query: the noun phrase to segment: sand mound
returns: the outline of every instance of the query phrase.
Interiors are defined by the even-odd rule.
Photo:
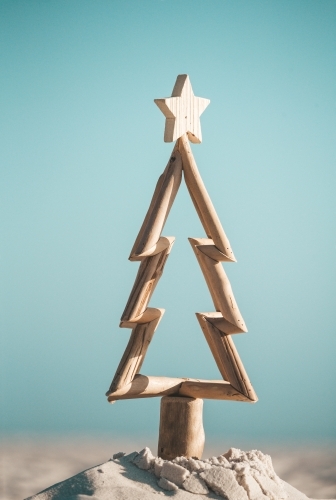
[[[29,498],[29,500],[94,500],[154,500],[161,496],[173,496],[177,500],[202,500],[206,498],[234,500],[307,500],[307,496],[280,479],[274,471],[272,464],[271,457],[256,450],[245,452],[232,448],[225,454],[205,460],[188,459],[180,457],[170,462],[153,456],[150,449],[146,448],[139,453],[134,452],[126,456],[122,453],[115,454],[113,458],[109,461],[80,473]]]

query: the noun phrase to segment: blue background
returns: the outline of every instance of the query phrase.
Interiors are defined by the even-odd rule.
[[[5,433],[106,432],[114,436],[158,435],[159,399],[124,401],[108,406],[104,393],[108,388],[131,331],[118,329],[119,320],[133,283],[138,264],[126,261],[148,206],[156,181],[166,165],[173,145],[163,143],[164,118],[152,99],[170,96],[177,74],[189,73],[195,94],[212,100],[202,117],[203,143],[192,148],[202,176],[239,262],[224,265],[249,332],[235,337],[237,347],[260,400],[256,405],[205,400],[204,423],[208,439],[326,441],[336,438],[335,371],[335,179],[336,1],[209,0],[159,1],[102,0],[0,1],[1,88],[2,310],[4,338],[2,342],[2,428]],[[211,298],[187,238],[206,236],[183,183],[162,234],[176,236],[176,242],[150,306],[167,309],[149,350],[141,373],[204,378],[220,378],[194,313],[213,310]]]

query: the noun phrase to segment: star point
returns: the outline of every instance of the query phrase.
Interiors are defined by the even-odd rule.
[[[165,116],[166,118],[164,137],[164,142],[173,142],[186,133],[190,141],[194,143],[202,143],[202,138],[200,120],[200,116],[209,104],[211,100],[195,96],[193,92],[188,74],[182,74],[177,77],[171,97],[160,99],[155,99],[154,101]]]

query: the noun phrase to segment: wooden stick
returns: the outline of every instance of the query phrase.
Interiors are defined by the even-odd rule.
[[[200,238],[195,238],[194,240],[198,242],[198,249],[206,255],[214,260],[218,262],[231,262],[231,259],[228,259],[227,256],[222,253],[215,245],[212,239]]]
[[[220,262],[217,262],[200,251],[199,247],[200,239],[188,238],[191,244],[201,268],[211,294],[216,310],[221,312],[224,319],[228,321],[231,325],[226,333],[240,333],[247,332],[247,329],[234,297],[230,283]]]
[[[225,233],[200,175],[187,137],[185,133],[178,142],[183,164],[184,177],[189,190],[192,194],[192,199],[198,214],[201,214],[201,221],[208,236],[212,238],[216,246],[226,257],[230,261],[234,262],[236,261],[228,239]]]
[[[247,329],[240,328],[237,326],[231,323],[224,318],[220,312],[220,317],[208,318],[208,321],[214,325],[223,335],[230,335],[235,334],[246,333]]]
[[[133,247],[130,256],[130,260],[139,260],[139,256],[145,253],[157,244],[158,241],[181,182],[182,176],[182,160],[176,144],[170,158],[165,170],[158,182],[149,208]]]
[[[254,402],[258,399],[256,395],[233,342],[231,336],[223,336],[219,330],[213,325],[203,313],[196,313],[197,318],[214,357],[220,372],[225,380],[229,382],[234,389],[249,399]]]
[[[240,329],[234,325],[233,325],[228,321],[224,318],[221,312],[201,312],[203,313],[198,313],[206,317],[207,321],[211,323],[220,331],[222,335],[230,335],[240,333],[245,333]]]
[[[121,321],[119,327],[122,328],[129,328],[133,329],[139,324],[143,324],[148,323],[156,319],[161,317],[165,310],[164,309],[154,308],[150,308],[148,307],[142,314],[135,318],[131,321]]]
[[[121,321],[134,322],[136,318],[143,314],[146,309],[151,296],[162,274],[164,266],[175,239],[174,237],[165,238],[170,241],[170,246],[160,253],[144,259],[141,263],[127,304],[121,318]]]
[[[151,377],[139,374],[137,374],[131,383],[112,393],[110,391],[106,394],[109,402],[121,399],[125,399],[142,398],[169,395],[177,395],[180,387],[185,379],[180,378],[158,377]]]
[[[183,456],[189,458],[191,457],[201,459],[204,447],[205,439],[202,414],[203,410],[203,400],[193,398],[165,396],[161,399],[160,412],[160,419],[158,449],[158,456],[165,460],[172,460],[178,457]]]
[[[143,234],[148,224],[148,221],[151,215],[159,194],[161,190],[164,179],[167,171],[168,165],[167,165],[164,171],[160,176],[155,187],[154,193],[147,212],[139,232],[137,236],[130,254],[129,259],[130,260],[136,257],[135,251],[139,244],[139,243],[143,237]],[[173,155],[174,151],[173,149],[172,156]]]
[[[208,238],[211,238],[211,231],[207,225],[207,220],[200,209],[195,197],[188,184],[185,182],[188,190],[190,196],[195,208],[201,223],[203,227]],[[186,181],[186,176],[184,170],[184,175],[185,181]]]
[[[220,400],[228,400],[250,402],[255,402],[250,399],[240,392],[229,383],[225,381],[204,381],[202,380],[198,381],[188,380],[182,384],[182,385],[178,395],[185,396],[205,399]]]
[[[255,402],[238,391],[228,381],[208,380],[204,380],[181,378],[158,377],[148,376],[137,374],[131,383],[113,392],[107,392],[108,402],[113,402],[117,400],[163,396],[167,395],[172,396],[198,397],[204,399],[229,400]]]
[[[144,252],[141,253],[136,255],[130,256],[129,260],[132,261],[142,261],[145,257],[149,257],[157,254],[160,253],[170,246],[170,239],[168,239],[173,237],[162,237],[164,236],[160,237],[156,244]]]
[[[110,387],[109,392],[113,392],[132,382],[135,376],[140,370],[142,365],[148,348],[155,331],[164,313],[163,309],[157,309],[159,316],[151,322],[136,325],[132,332],[128,343]]]

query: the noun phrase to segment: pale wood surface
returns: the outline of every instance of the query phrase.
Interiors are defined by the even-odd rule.
[[[166,396],[161,399],[160,412],[160,419],[158,449],[158,456],[165,460],[172,460],[178,457],[183,456],[189,458],[193,457],[201,459],[204,447],[205,439],[203,424],[203,400],[186,397],[176,397]]]
[[[218,262],[232,262],[232,260],[230,259],[217,248],[214,243],[212,239],[200,238],[196,238],[199,243],[198,249],[206,255],[214,260]]]
[[[174,238],[167,238],[170,242],[170,246],[159,253],[150,257],[145,258],[141,263],[129,298],[121,318],[121,322],[134,322],[136,318],[143,314],[146,309],[151,296],[162,274],[164,266],[171,249],[174,242]]]
[[[233,388],[252,401],[257,401],[257,397],[239,356],[232,339],[231,336],[226,336],[221,334],[220,330],[213,325],[203,313],[197,313],[196,315],[216,362],[220,372],[225,380],[229,382]]]
[[[134,328],[139,324],[143,324],[148,323],[156,319],[161,317],[165,311],[165,309],[157,308],[153,308],[147,307],[147,309],[141,314],[135,318],[131,321],[121,321],[119,327],[122,328],[129,328],[133,329]]]
[[[128,343],[108,392],[113,392],[128,384],[133,380],[135,375],[140,371],[143,361],[152,338],[159,323],[164,313],[164,310],[157,309],[159,316],[152,321],[136,325],[132,332]]]
[[[250,402],[250,403],[255,402],[239,391],[228,382],[227,381],[213,380],[206,381],[204,380],[188,380],[183,383],[179,392],[179,395],[205,399],[237,401]]]
[[[195,313],[197,314],[201,314],[206,317],[207,321],[208,321],[214,325],[223,335],[229,335],[233,334],[242,333],[242,331],[241,330],[237,331],[238,329],[224,318],[221,312],[217,312],[212,311],[210,312]]]
[[[210,100],[204,98],[196,97],[193,92],[190,81],[189,76],[185,74],[178,76],[171,97],[168,98],[156,99],[154,101],[165,116],[166,118],[164,137],[164,142],[171,142],[176,140],[184,134],[187,134],[190,141],[194,143],[200,143],[202,140],[200,121],[200,116],[209,104]]]
[[[174,157],[174,152],[176,148],[176,144],[164,171],[160,176],[157,182],[150,204],[144,219],[131,251],[129,258],[129,260],[136,260],[138,251],[138,255],[142,253],[144,248],[146,245],[146,240],[143,236],[148,226],[148,222],[151,216],[161,190],[168,166],[171,162],[172,157]],[[148,249],[151,247],[147,244]]]
[[[169,395],[178,395],[179,389],[181,385],[186,379],[180,378],[162,377],[146,376],[141,374],[137,374],[131,383],[113,392],[114,393],[107,392],[108,400],[110,402],[121,399],[125,399],[142,398]]]
[[[132,260],[141,260],[142,257],[147,255],[150,250],[157,244],[172,205],[181,182],[182,176],[182,162],[180,153],[175,145],[165,170],[159,179],[151,202],[143,223],[133,246],[129,259]]]
[[[188,191],[191,199],[194,205],[194,207],[197,213],[201,223],[208,238],[211,238],[211,232],[208,226],[207,225],[207,219],[203,214],[198,205],[195,197],[189,187],[187,183],[186,184]],[[184,177],[185,179],[185,174]]]
[[[160,253],[170,246],[171,238],[173,237],[167,237],[161,236],[155,244],[147,250],[143,252],[140,254],[132,254],[129,258],[130,261],[142,261],[145,257],[149,257],[157,254]]]
[[[240,392],[227,381],[215,380],[205,380],[185,378],[160,377],[146,376],[138,373],[130,383],[113,392],[108,391],[106,394],[109,402],[125,399],[144,398],[162,396],[168,395],[173,396],[195,397],[205,399],[228,400],[255,402]]]
[[[221,263],[216,261],[209,257],[199,250],[201,239],[189,238],[189,240],[197,258],[211,294],[216,310],[221,312],[224,318],[228,323],[226,333],[242,333],[247,331],[245,323],[236,303],[229,280],[228,279]]]
[[[192,199],[208,237],[212,239],[217,248],[225,255],[228,261],[236,261],[228,239],[224,231],[220,221],[200,175],[186,134],[179,139],[179,150],[182,156],[184,177],[189,191],[192,195]]]
[[[209,322],[213,324],[219,330],[220,330],[222,334],[227,335],[237,334],[242,333],[246,333],[247,331],[246,329],[244,330],[237,327],[228,321],[223,317],[221,313],[220,312],[220,316],[207,318]]]

